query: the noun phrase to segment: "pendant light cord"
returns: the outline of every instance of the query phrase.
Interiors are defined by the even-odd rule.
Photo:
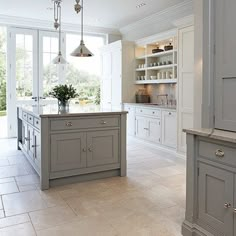
[[[83,41],[83,10],[84,12],[83,4],[83,0],[81,2],[82,6],[81,15],[81,41]]]
[[[61,54],[61,7],[60,3],[58,3],[59,13],[59,54]]]

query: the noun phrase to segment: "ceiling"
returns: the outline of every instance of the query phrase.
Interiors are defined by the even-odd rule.
[[[184,0],[98,0],[84,0],[84,5],[85,25],[92,26],[104,27],[108,28],[119,29],[151,15],[155,13],[160,12],[171,6],[184,2]],[[14,0],[0,0],[0,15],[29,18],[34,19],[47,20],[52,21],[53,17],[53,12],[51,8],[53,7],[51,0],[22,0],[18,1]],[[62,17],[63,22],[68,23],[80,24],[80,17],[74,12],[73,7],[75,0],[63,0],[62,7]],[[142,7],[138,8],[135,7],[140,4],[145,3],[146,5]]]

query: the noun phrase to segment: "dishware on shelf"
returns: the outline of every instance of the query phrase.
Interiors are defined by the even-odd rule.
[[[152,80],[156,80],[157,78],[157,76],[150,76],[151,81]]]
[[[157,79],[161,79],[161,73],[159,71],[157,74]]]
[[[162,74],[162,79],[166,79],[166,71],[163,71]]]

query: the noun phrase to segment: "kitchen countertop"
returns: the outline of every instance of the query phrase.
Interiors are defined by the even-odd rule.
[[[135,106],[144,106],[152,108],[164,109],[169,110],[176,110],[176,106],[172,106],[160,105],[149,103],[123,103],[125,104]]]
[[[48,105],[22,105],[17,107],[21,108],[21,109],[33,114],[34,115],[42,118],[45,117],[66,117],[70,116],[71,117],[75,116],[79,116],[108,115],[114,115],[127,114],[128,112],[121,109],[117,109],[113,108],[109,109],[100,107],[102,106],[90,105],[83,105],[85,106],[77,105],[71,105],[69,106],[69,110],[65,112],[66,111],[60,112],[58,109],[58,105],[56,104],[50,104]]]
[[[184,133],[185,131],[186,133],[200,136],[205,137],[211,138],[217,140],[234,143],[236,143],[236,132],[224,131],[225,130],[211,129],[184,129]]]

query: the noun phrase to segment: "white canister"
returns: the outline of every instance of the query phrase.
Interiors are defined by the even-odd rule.
[[[166,79],[166,72],[164,70],[162,73],[162,79]]]
[[[161,79],[161,73],[159,71],[157,74],[157,79]]]

